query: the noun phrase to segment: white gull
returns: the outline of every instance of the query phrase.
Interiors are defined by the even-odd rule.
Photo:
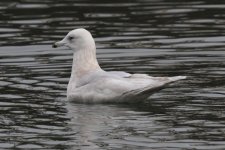
[[[84,29],[76,29],[71,31],[60,41],[53,44],[54,48],[62,46],[66,46],[73,50],[73,60],[71,76],[69,82],[67,89],[67,99],[75,102],[84,103],[134,103],[146,100],[151,94],[161,89],[170,83],[186,78],[186,76],[164,77],[153,77],[146,74],[131,74],[126,72],[118,71],[110,71],[106,72],[100,67],[96,58],[96,49],[95,42],[90,32]]]

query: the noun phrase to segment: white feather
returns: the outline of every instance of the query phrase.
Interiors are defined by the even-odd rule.
[[[90,32],[84,29],[77,29],[69,32],[65,38],[61,41],[55,43],[53,47],[62,46],[67,46],[73,50],[73,60],[72,71],[69,83],[67,89],[67,95],[68,99],[76,102],[87,103],[120,103],[129,102],[134,103],[147,98],[153,93],[159,90],[168,84],[186,78],[185,76],[165,77],[152,77],[145,74],[130,74],[125,72],[119,71],[111,71],[107,72],[101,69],[97,61],[96,56],[96,52],[95,43]]]

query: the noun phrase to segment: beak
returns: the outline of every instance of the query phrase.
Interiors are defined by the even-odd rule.
[[[52,46],[52,48],[55,48],[60,47],[65,45],[66,43],[62,40],[63,41],[55,42]]]

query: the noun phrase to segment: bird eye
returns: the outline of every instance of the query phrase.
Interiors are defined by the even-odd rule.
[[[69,40],[73,40],[75,38],[71,36],[68,37]]]

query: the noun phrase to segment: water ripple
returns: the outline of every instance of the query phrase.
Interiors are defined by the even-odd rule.
[[[225,37],[224,28],[224,2],[204,0],[190,1],[139,0],[106,2],[101,1],[95,2],[88,0],[66,0],[62,2],[57,2],[50,0],[42,2],[38,0],[23,0],[19,1],[0,1],[0,8],[1,15],[0,24],[0,114],[0,149],[157,149],[161,150],[190,149],[208,149],[220,150],[225,148],[224,141],[225,124],[224,119],[224,99],[225,95],[224,88],[225,60],[224,47]],[[69,30],[82,27],[91,31],[96,41],[97,49],[97,55],[100,65],[106,70],[121,70],[133,73],[145,73],[155,76],[187,75],[188,79],[172,85],[158,93],[154,94],[145,104],[132,106],[104,105],[90,105],[74,104],[66,101],[66,88],[70,76],[72,59],[72,52],[66,48],[52,50],[51,45],[54,41],[62,39]]]

